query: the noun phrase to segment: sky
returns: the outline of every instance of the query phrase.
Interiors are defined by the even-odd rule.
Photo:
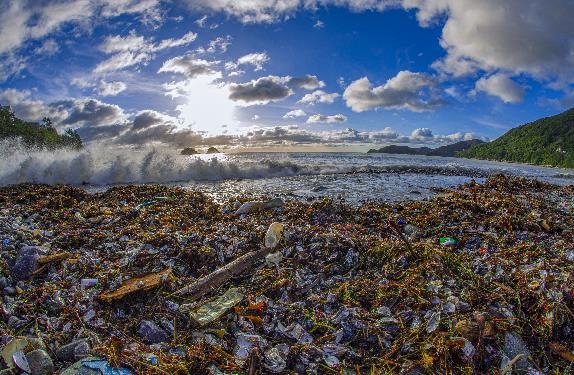
[[[574,105],[574,6],[573,0],[179,0],[0,0],[0,105],[10,105],[17,116],[33,122],[49,116],[59,131],[75,128],[86,143],[121,147],[136,146],[194,147],[215,145],[228,149],[337,149],[341,147],[365,149],[391,144],[427,145],[433,147],[469,139],[492,140],[523,123],[562,112]]]

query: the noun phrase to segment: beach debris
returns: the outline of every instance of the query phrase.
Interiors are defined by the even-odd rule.
[[[194,300],[201,298],[204,295],[217,288],[231,278],[251,269],[256,262],[262,259],[273,250],[281,238],[283,227],[281,223],[272,223],[269,227],[265,239],[266,246],[258,250],[250,252],[238,258],[232,262],[222,267],[192,284],[178,290],[175,294],[179,296],[188,296],[189,299]]]
[[[204,326],[218,319],[228,310],[239,303],[244,298],[244,294],[240,291],[242,289],[231,287],[221,296],[212,301],[206,303],[190,313],[191,318],[201,326]]]
[[[457,240],[451,237],[442,237],[439,239],[439,243],[443,246],[453,246],[457,244]]]
[[[12,360],[15,366],[17,367],[26,373],[30,373],[31,371],[29,363],[27,358],[23,351],[17,351],[12,354]]]
[[[135,293],[135,292],[146,291],[156,288],[168,279],[171,273],[171,269],[169,268],[162,271],[130,279],[124,282],[121,287],[113,291],[106,291],[100,294],[99,298],[105,302],[109,302],[121,299],[128,295]]]
[[[278,209],[261,209],[250,215],[229,215],[247,201],[269,202],[269,197],[231,196],[220,202],[192,189],[155,185],[115,186],[93,193],[69,186],[27,185],[0,188],[0,232],[6,241],[0,252],[0,327],[1,373],[25,371],[24,357],[30,369],[43,361],[51,372],[46,354],[51,357],[53,372],[72,375],[189,373],[193,374],[320,373],[363,374],[380,368],[390,373],[451,373],[528,372],[532,374],[570,371],[573,362],[574,258],[574,187],[556,186],[526,179],[494,176],[480,182],[443,190],[427,200],[385,204],[376,201],[352,204],[328,198],[300,202],[292,197]],[[170,197],[139,209],[133,209],[151,197]],[[444,247],[437,238],[456,238],[456,245]],[[28,275],[13,277],[16,260]],[[16,336],[35,333],[38,337]]]
[[[268,201],[252,201],[244,203],[236,210],[235,214],[237,215],[248,214],[265,210],[282,207],[284,203],[281,198],[275,198]]]

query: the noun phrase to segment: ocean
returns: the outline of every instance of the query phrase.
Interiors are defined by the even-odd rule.
[[[202,191],[219,201],[241,195],[257,197],[262,195],[309,200],[326,196],[355,204],[366,201],[393,201],[425,199],[433,195],[433,188],[454,186],[468,182],[473,178],[480,183],[490,175],[499,173],[530,178],[561,185],[574,184],[574,170],[455,158],[381,154],[345,153],[253,153],[182,156],[175,150],[156,149],[134,150],[90,147],[80,151],[34,152],[25,152],[18,148],[5,146],[0,149],[0,186],[23,183],[68,184],[82,186],[89,191],[101,191],[118,184],[140,184],[155,183],[186,187]]]

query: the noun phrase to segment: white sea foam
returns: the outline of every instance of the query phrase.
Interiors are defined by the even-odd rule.
[[[78,185],[82,184],[101,185],[135,183],[166,183],[182,181],[217,181],[231,179],[249,179],[288,176],[321,172],[321,168],[303,168],[294,163],[271,160],[263,160],[257,163],[249,162],[233,161],[219,155],[185,156],[179,155],[176,151],[155,149],[138,150],[91,147],[78,151],[55,151],[27,150],[12,142],[0,143],[0,185],[24,183],[68,184]]]

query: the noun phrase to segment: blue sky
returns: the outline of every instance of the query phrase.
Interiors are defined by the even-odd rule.
[[[435,146],[471,138],[494,139],[514,126],[562,111],[574,105],[574,3],[570,0],[480,0],[199,0],[177,1],[145,0],[48,0],[3,0],[0,5],[0,105],[11,105],[18,116],[35,122],[48,115],[60,130],[75,127],[86,142],[116,146],[165,145],[172,147],[218,145],[231,149],[247,147],[271,148],[344,146],[359,149],[398,143]]]

